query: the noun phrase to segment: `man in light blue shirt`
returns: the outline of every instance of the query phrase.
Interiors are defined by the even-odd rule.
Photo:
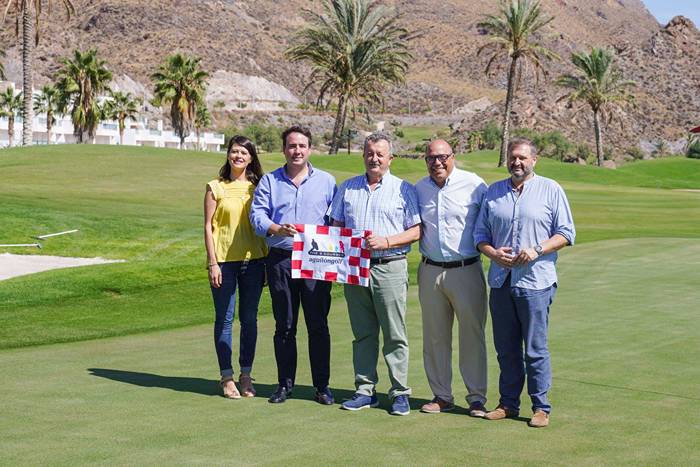
[[[378,406],[375,388],[378,380],[377,367],[380,328],[383,336],[382,351],[388,368],[391,385],[389,396],[392,400],[391,414],[406,415],[410,412],[408,397],[412,391],[407,383],[408,369],[408,345],[405,322],[405,314],[408,277],[406,256],[411,244],[420,237],[420,216],[415,189],[412,185],[392,175],[389,170],[393,156],[390,138],[383,134],[373,134],[366,138],[363,158],[366,170],[365,174],[346,180],[339,189],[329,210],[334,225],[371,231],[365,242],[371,250],[369,287],[345,284],[344,289],[353,335],[353,361],[355,373],[356,395],[341,405],[346,411]]]
[[[487,313],[486,285],[479,253],[474,245],[473,230],[488,185],[476,174],[455,168],[455,157],[450,144],[443,140],[435,140],[428,145],[425,158],[429,175],[416,184],[422,222],[420,244],[422,260],[418,270],[419,297],[422,311],[424,368],[434,397],[432,401],[422,406],[421,411],[429,414],[454,410],[452,387],[452,329],[455,315],[458,321],[459,351],[459,370],[468,392],[469,416],[482,417],[486,415],[487,363],[485,337],[485,325]]]
[[[557,251],[567,245],[574,245],[575,229],[570,208],[564,191],[555,181],[535,174],[534,169],[537,159],[537,149],[531,141],[524,138],[516,138],[509,143],[507,164],[511,177],[493,184],[488,189],[474,232],[474,240],[480,251],[491,259],[488,281],[491,288],[490,301],[494,339],[500,370],[499,386],[500,396],[499,407],[485,415],[487,419],[494,420],[518,416],[520,406],[520,395],[527,375],[528,393],[532,402],[533,417],[528,424],[533,427],[548,426],[551,407],[546,395],[551,385],[551,369],[547,338],[549,308],[553,300],[557,286],[556,269]]]
[[[291,278],[291,260],[293,237],[296,232],[295,224],[327,225],[326,212],[336,191],[335,178],[328,173],[314,167],[308,162],[312,137],[308,129],[292,125],[282,135],[285,165],[263,176],[257,186],[251,208],[250,218],[257,235],[264,237],[270,249],[266,262],[267,276],[276,326],[273,340],[278,371],[278,388],[269,398],[269,403],[283,403],[291,394],[295,381],[297,362],[296,331],[300,303],[303,308],[308,334],[309,354],[313,384],[316,388],[315,400],[324,406],[335,403],[328,386],[330,374],[330,338],[327,320],[331,301],[330,294],[332,283],[318,280]]]

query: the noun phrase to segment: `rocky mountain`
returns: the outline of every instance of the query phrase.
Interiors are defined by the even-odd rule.
[[[59,7],[43,22],[41,43],[36,51],[37,86],[50,79],[60,65],[60,59],[75,49],[96,48],[122,83],[140,94],[148,94],[150,75],[167,54],[177,51],[198,55],[212,76],[209,104],[230,111],[293,110],[303,101],[313,102],[314,95],[302,95],[309,68],[285,61],[282,54],[295,33],[304,23],[303,8],[319,8],[319,1],[291,0],[280,1],[266,0],[73,0],[77,13],[67,21]],[[608,137],[623,147],[662,137],[670,141],[684,136],[684,129],[699,118],[700,98],[698,72],[700,36],[691,22],[681,18],[662,28],[639,0],[543,0],[543,9],[555,18],[542,39],[565,60],[550,65],[551,78],[569,69],[569,53],[595,46],[613,47],[619,53],[619,63],[627,77],[639,83],[637,108],[627,111],[622,129],[611,126]],[[387,93],[386,112],[443,115],[446,120],[462,120],[463,130],[480,128],[488,118],[498,118],[498,105],[505,96],[505,72],[484,76],[486,57],[476,57],[476,51],[487,39],[477,25],[483,14],[496,11],[497,0],[385,0],[387,4],[402,14],[405,26],[421,35],[410,44],[415,56],[407,86]],[[548,81],[536,85],[533,79],[525,78],[515,108],[516,123],[543,130],[558,128],[576,139],[587,141],[590,123],[584,111],[575,120],[573,112],[555,101],[562,93]],[[8,19],[0,35],[0,45],[6,52],[5,67],[8,77],[18,82],[21,78],[20,56],[13,25]]]

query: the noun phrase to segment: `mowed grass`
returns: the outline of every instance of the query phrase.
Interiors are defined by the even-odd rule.
[[[3,227],[0,243],[22,243],[33,240],[29,236],[78,228],[79,233],[46,240],[43,250],[18,250],[25,253],[124,259],[128,262],[84,268],[57,270],[0,282],[0,348],[74,341],[204,323],[211,319],[210,298],[207,286],[202,235],[202,201],[205,183],[216,175],[225,157],[215,154],[173,150],[90,145],[41,147],[3,151],[0,155],[0,172],[4,178],[0,190],[0,217]],[[628,178],[617,175],[619,184],[582,182],[597,173],[604,178],[615,171],[561,164],[543,158],[537,166],[540,173],[557,177],[568,191],[577,226],[579,242],[629,237],[700,237],[700,194],[692,192],[654,189],[624,185]],[[699,161],[675,159],[634,164],[635,170],[649,177],[655,174],[669,186],[700,186]],[[329,157],[315,155],[312,163],[333,173],[339,182],[363,171],[359,155]],[[506,176],[505,168],[495,168],[493,151],[459,157],[459,164],[491,182]],[[395,159],[391,168],[395,174],[413,182],[426,175],[422,160]],[[272,170],[284,162],[280,153],[263,156],[265,170]],[[415,271],[418,256],[414,249],[410,268]],[[264,294],[261,310],[269,311],[269,300]],[[334,288],[334,295],[341,298],[341,288]]]
[[[220,397],[210,325],[84,342],[4,350],[0,354],[3,435],[0,441],[3,465],[43,465],[109,464],[114,465],[190,464],[341,465],[696,465],[700,410],[699,329],[697,325],[697,260],[673,262],[668,257],[700,257],[700,240],[648,239],[588,243],[569,250],[561,262],[561,283],[550,318],[550,345],[554,364],[552,425],[543,431],[527,428],[528,402],[524,396],[521,419],[492,422],[469,418],[465,413],[465,390],[454,367],[454,391],[459,409],[449,414],[429,415],[416,412],[431,396],[422,368],[420,314],[415,286],[410,289],[407,322],[411,347],[410,374],[413,413],[407,417],[390,417],[385,393],[380,396],[381,408],[352,413],[312,402],[304,326],[300,326],[298,385],[287,404],[272,406],[265,401],[277,381],[271,337],[275,326],[270,316],[260,317],[259,344],[254,371],[259,397],[252,400],[229,401]],[[338,399],[349,398],[353,389],[350,329],[343,300],[334,300],[330,320],[333,344],[331,385]],[[497,399],[497,368],[488,328],[490,386],[488,407],[493,407]],[[389,387],[384,365],[380,362],[380,392]]]
[[[211,332],[212,313],[201,237],[203,185],[216,175],[224,155],[155,149],[90,146],[59,146],[0,151],[0,243],[27,242],[32,235],[79,228],[79,234],[46,240],[44,250],[23,253],[127,259],[126,263],[52,271],[0,282],[0,392],[3,396],[0,464],[275,464],[417,464],[696,465],[700,392],[700,327],[696,326],[700,266],[700,193],[680,190],[700,189],[700,161],[677,159],[634,163],[614,171],[539,160],[537,172],[558,179],[569,195],[578,231],[578,245],[563,252],[559,261],[560,286],[551,315],[551,349],[554,363],[553,424],[546,430],[527,429],[524,419],[491,423],[467,417],[463,408],[450,414],[391,417],[382,409],[350,413],[312,403],[305,333],[300,325],[298,386],[293,399],[281,406],[270,406],[265,399],[274,388],[276,373],[271,338],[274,327],[267,293],[263,294],[255,372],[260,398],[233,402],[220,398]],[[341,287],[335,287],[331,321],[333,343],[332,386],[339,401],[352,393],[351,335]],[[411,347],[410,378],[414,411],[431,396],[422,368],[420,312],[415,284],[416,247],[410,258],[411,282],[407,320]],[[361,158],[355,156],[313,156],[312,164],[331,171],[339,181],[362,172]],[[506,176],[505,169],[496,169],[493,151],[458,157],[460,165],[492,182]],[[423,160],[395,159],[391,171],[413,182],[426,175]],[[489,330],[490,408],[496,404],[498,372]],[[283,156],[273,153],[263,157],[266,171],[281,165]],[[463,407],[465,391],[454,368],[455,397]],[[389,389],[385,370],[380,362],[380,392]],[[528,400],[524,397],[522,415],[528,417]]]

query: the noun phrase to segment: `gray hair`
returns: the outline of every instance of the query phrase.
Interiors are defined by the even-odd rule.
[[[366,152],[369,143],[375,143],[379,141],[387,141],[389,148],[389,155],[393,155],[393,144],[391,138],[387,133],[383,132],[376,132],[369,135],[365,138],[363,152]]]
[[[528,146],[530,150],[530,156],[534,158],[537,156],[537,146],[530,139],[522,137],[517,137],[510,140],[508,144],[507,151],[507,155],[510,157],[513,151],[516,147],[523,146]]]

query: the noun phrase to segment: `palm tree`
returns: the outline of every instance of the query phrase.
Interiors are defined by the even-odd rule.
[[[5,73],[4,66],[2,62],[0,62],[0,79],[4,80],[5,78]],[[2,50],[0,50],[0,58],[4,58],[5,56],[5,52]]]
[[[40,38],[40,22],[42,10],[42,2],[47,8],[49,15],[51,10],[51,0],[9,0],[5,0],[6,5],[3,18],[4,23],[8,13],[12,13],[15,18],[15,27],[16,35],[19,36],[21,17],[22,29],[22,57],[23,79],[23,132],[22,145],[31,145],[33,136],[32,129],[33,112],[32,101],[33,94],[32,81],[33,72],[32,51],[33,46],[38,45]],[[68,17],[75,12],[72,0],[59,0],[65,8]]]
[[[125,126],[125,120],[128,118],[135,121],[139,113],[139,108],[142,102],[139,97],[133,98],[130,92],[125,93],[117,91],[115,92],[110,92],[110,99],[105,102],[105,117],[110,119],[117,120],[118,124],[120,139],[120,144],[123,144],[123,138]]]
[[[329,154],[337,154],[349,107],[354,108],[361,103],[383,103],[383,90],[388,86],[402,84],[412,58],[406,42],[414,37],[398,24],[399,16],[373,0],[324,0],[322,14],[304,10],[310,23],[297,33],[285,55],[291,60],[310,62],[312,69],[304,94],[311,85],[319,85],[317,105],[322,105],[327,96],[337,99],[337,110]]]
[[[180,147],[184,148],[185,138],[189,135],[193,123],[196,117],[197,107],[204,104],[204,97],[206,90],[206,80],[209,75],[200,68],[200,58],[186,56],[178,53],[167,57],[165,61],[151,77],[155,87],[152,103],[157,106],[170,104],[170,114],[173,127],[180,138]]]
[[[510,60],[507,78],[507,91],[503,119],[501,144],[498,167],[504,166],[509,138],[510,117],[518,81],[523,72],[522,68],[529,65],[534,68],[535,75],[538,80],[540,74],[547,75],[542,59],[559,59],[558,55],[531,38],[555,18],[545,16],[541,13],[539,0],[501,0],[499,15],[486,15],[477,26],[487,31],[490,36],[489,41],[477,50],[477,56],[488,49],[491,54],[485,70],[486,75],[490,72],[492,66],[499,58],[506,58]]]
[[[21,112],[23,103],[23,97],[21,92],[15,95],[15,91],[13,87],[8,87],[4,92],[0,93],[0,116],[8,118],[8,138],[9,142],[8,147],[12,147],[13,144],[15,117]]]
[[[34,101],[33,110],[36,114],[46,113],[47,144],[51,144],[51,132],[52,128],[55,123],[55,116],[61,113],[59,104],[60,96],[59,92],[53,85],[44,85]]]
[[[97,97],[103,93],[109,91],[108,84],[112,77],[111,72],[105,67],[106,62],[98,58],[96,50],[92,49],[85,52],[75,50],[72,59],[67,58],[63,59],[63,67],[58,72],[56,85],[61,95],[61,102],[60,107],[62,113],[70,112],[75,134],[79,142],[84,142],[85,132],[91,140],[94,136],[95,131],[101,119],[101,112]]]
[[[205,104],[197,107],[195,120],[194,123],[196,138],[197,149],[200,149],[200,134],[201,130],[210,127],[212,124],[211,114]]]
[[[560,76],[557,80],[557,84],[570,90],[566,95],[562,96],[559,100],[568,100],[570,104],[580,101],[588,104],[593,112],[593,119],[595,135],[597,162],[599,166],[603,164],[603,152],[601,128],[601,119],[609,123],[612,119],[615,112],[620,110],[624,104],[633,102],[634,96],[627,91],[636,84],[632,81],[624,79],[621,72],[613,65],[613,53],[605,49],[593,48],[589,54],[584,52],[572,54],[571,60],[577,70],[578,75],[567,74]]]

